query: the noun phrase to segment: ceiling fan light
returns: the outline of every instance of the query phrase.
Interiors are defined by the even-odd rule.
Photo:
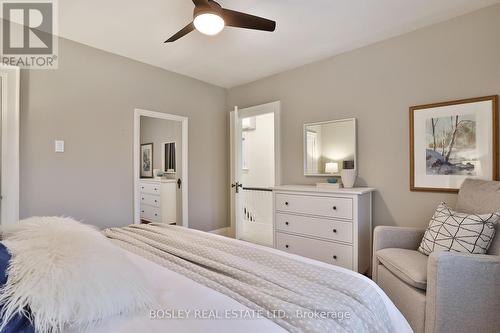
[[[218,15],[211,13],[204,13],[197,15],[194,19],[194,25],[197,30],[203,34],[212,36],[216,35],[222,31],[225,25],[223,18]]]

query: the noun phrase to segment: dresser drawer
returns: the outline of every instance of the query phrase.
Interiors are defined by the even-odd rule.
[[[160,195],[160,184],[148,183],[142,182],[139,184],[140,188],[140,193],[143,193],[156,195]]]
[[[277,230],[324,238],[343,242],[352,243],[353,237],[353,227],[352,222],[346,222],[317,218],[277,213],[275,214],[275,227]]]
[[[275,232],[276,248],[280,250],[317,260],[331,264],[341,266],[352,270],[352,253],[353,249],[352,246],[311,239],[310,238],[291,235],[279,232]]]
[[[150,222],[161,222],[161,215],[160,208],[145,205],[141,205],[141,219],[143,219]]]
[[[299,213],[346,219],[352,219],[353,216],[352,199],[348,198],[329,197],[321,196],[306,196],[282,194],[276,194],[275,199],[275,206],[278,211]]]
[[[156,207],[160,207],[160,197],[161,196],[142,193],[141,194],[141,205],[146,204],[146,205],[150,205]]]

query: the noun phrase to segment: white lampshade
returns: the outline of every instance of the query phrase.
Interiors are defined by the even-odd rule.
[[[338,173],[339,171],[339,166],[337,162],[330,162],[325,164],[325,173],[332,174]]]

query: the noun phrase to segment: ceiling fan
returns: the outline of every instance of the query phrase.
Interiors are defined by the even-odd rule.
[[[213,36],[221,32],[225,26],[273,32],[276,27],[276,22],[274,21],[248,14],[222,8],[218,3],[212,0],[192,0],[195,5],[194,12],[194,20],[181,30],[164,42],[167,43],[173,42],[184,36],[196,29],[197,30],[204,34]]]

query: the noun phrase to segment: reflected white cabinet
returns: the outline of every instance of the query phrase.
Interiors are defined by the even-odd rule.
[[[368,270],[370,263],[372,220],[372,188],[331,189],[320,189],[315,186],[280,186],[275,188],[273,192],[274,206],[274,247],[284,251],[347,268],[357,272],[364,273]]]
[[[141,220],[149,222],[172,224],[176,223],[177,210],[176,199],[176,180],[143,179],[139,180]]]

